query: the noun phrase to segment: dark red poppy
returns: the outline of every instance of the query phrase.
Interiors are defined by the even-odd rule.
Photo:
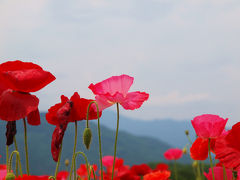
[[[190,155],[192,159],[197,160],[206,160],[208,157],[208,139],[198,137],[194,142],[191,147],[190,150]],[[215,146],[216,138],[212,139],[210,139],[210,149],[212,153],[213,151],[213,154],[215,150]]]
[[[139,165],[133,165],[130,170],[131,170],[132,173],[139,176],[144,176],[144,175],[149,173],[153,170],[146,164],[141,164]]]
[[[94,100],[88,99],[80,98],[79,94],[76,91],[70,99],[63,95],[61,97],[61,103],[56,104],[50,108],[49,107],[48,112],[46,115],[46,120],[51,124],[55,125],[56,127],[53,133],[52,138],[51,149],[53,160],[56,161],[58,160],[59,153],[65,131],[69,122],[73,122],[83,120],[85,120],[87,116],[87,111],[89,104]],[[92,104],[90,107],[89,112],[89,120],[96,119],[97,119],[96,105]],[[101,117],[101,112],[99,114]]]
[[[216,141],[215,146],[216,159],[219,159],[220,163],[224,164],[225,167],[229,169],[232,169],[238,171],[240,170],[240,145],[237,143],[239,143],[240,133],[240,122],[238,123],[236,123],[228,133],[227,135],[223,136]]]
[[[15,121],[23,118],[28,117],[28,123],[32,125],[40,125],[40,118],[38,109],[38,105],[39,101],[37,97],[29,93],[34,92],[41,89],[56,79],[50,72],[45,71],[39,66],[35,64],[28,62],[21,62],[23,61],[10,61],[0,64],[0,119],[7,121]]]
[[[94,173],[93,175],[92,169],[89,169],[91,168],[89,166],[87,171],[87,168],[85,164],[81,164],[79,168],[77,170],[77,175],[81,177],[81,179],[85,179],[87,180],[88,176],[88,171],[90,172],[90,170],[91,170],[91,177],[93,180],[94,176]],[[93,168],[95,174],[96,176],[97,168],[97,164],[96,166],[95,164],[90,166]]]
[[[154,171],[162,171],[169,170],[169,166],[167,164],[163,163],[159,163],[158,165],[157,163],[156,169],[155,167]]]

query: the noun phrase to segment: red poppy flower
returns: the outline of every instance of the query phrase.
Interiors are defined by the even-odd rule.
[[[168,178],[169,178],[171,174],[170,171],[155,171],[157,172],[153,172],[148,174],[143,177],[143,180],[168,180]]]
[[[81,177],[81,179],[86,178],[86,180],[87,180],[88,176],[88,171],[90,170],[87,170],[87,168],[85,164],[81,164],[79,168],[78,170],[77,168],[77,175]],[[93,164],[95,165],[91,165],[96,175],[97,168],[97,165]],[[94,178],[94,175],[92,171],[91,172],[91,178]],[[88,168],[91,170],[89,166]]]
[[[205,115],[201,115],[194,118],[191,122],[195,130],[198,137],[205,138],[215,138],[219,137],[222,133],[228,120],[229,119],[224,119],[220,117],[217,115],[207,114],[203,114]]]
[[[89,87],[96,96],[96,100],[99,106],[99,109],[102,110],[113,105],[114,103],[118,103],[121,104],[124,109],[129,110],[133,110],[139,108],[140,108],[144,101],[145,101],[149,98],[149,94],[142,92],[137,91],[135,92],[128,92],[133,82],[134,78],[127,75],[123,75],[119,76],[113,76],[105,80],[94,85],[95,84],[90,84]]]
[[[144,176],[144,175],[149,173],[153,170],[146,164],[141,164],[139,165],[133,165],[130,170],[131,170],[132,173],[139,176]]]
[[[168,160],[177,160],[181,158],[183,154],[182,150],[177,148],[172,148],[168,149],[164,154],[164,157]]]
[[[89,99],[80,98],[79,94],[76,91],[71,98],[70,99],[70,100],[66,97],[62,95],[61,98],[61,103],[59,103],[55,105],[48,109],[48,113],[46,115],[46,120],[51,124],[56,125],[56,127],[53,133],[52,137],[51,150],[54,161],[57,161],[58,159],[60,149],[64,135],[66,129],[69,122],[73,122],[82,120],[86,119],[88,106],[93,100]],[[96,105],[92,104],[89,110],[89,120],[96,119],[97,119]],[[101,112],[99,114],[101,117]]]
[[[213,167],[214,177],[215,175],[215,180],[223,180],[224,178],[224,172],[223,167]],[[232,180],[232,171],[229,169],[225,169],[226,171],[226,180]],[[207,179],[208,180],[213,180],[212,177],[212,172],[210,167],[209,169],[209,173],[205,173],[204,171],[204,174]]]
[[[67,180],[69,175],[69,172],[67,171],[60,171],[59,173],[58,171],[57,178],[55,179],[60,180]]]
[[[158,165],[157,163],[156,169],[155,167],[154,171],[164,171],[169,169],[168,165],[164,163],[160,163]]]
[[[48,176],[46,175],[42,176],[38,176],[30,175],[29,176],[25,174],[21,177],[21,176],[15,178],[15,180],[48,180]]]
[[[0,165],[0,180],[4,179],[7,174],[7,166],[5,165]]]
[[[48,84],[52,82],[56,78],[49,72],[45,71],[39,66],[35,64],[28,62],[23,62],[18,60],[16,61],[11,61],[0,64],[0,119],[7,121],[15,121],[27,117],[28,119],[28,123],[32,125],[39,125],[40,121],[38,109],[38,105],[39,101],[37,97],[29,93],[34,92],[40,90]]]
[[[238,144],[240,136],[240,123],[236,123],[232,128],[232,129],[228,131],[228,134],[217,139],[216,143],[215,144],[215,149],[216,159],[219,159],[220,163],[224,164],[225,167],[231,169],[233,169],[239,171],[240,169],[240,145]]]

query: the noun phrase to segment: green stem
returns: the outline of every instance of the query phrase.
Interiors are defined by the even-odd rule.
[[[226,169],[224,165],[223,166],[223,174],[224,180],[228,180],[227,179]]]
[[[8,164],[9,158],[9,148],[7,144],[6,146],[6,166]],[[8,171],[8,165],[7,167],[7,173]]]
[[[213,180],[215,180],[213,168],[213,164],[211,154],[210,141],[210,137],[208,140],[208,147],[210,162],[211,170],[212,172],[212,176]]]
[[[73,158],[74,167],[75,165],[76,167],[76,163],[75,160],[76,162],[76,158],[78,155],[82,155],[84,157],[86,165],[86,167],[88,174],[88,179],[90,177],[88,167],[88,160],[86,155],[82,152],[79,152],[75,153],[75,154]],[[74,173],[75,175],[76,173],[76,168]],[[74,177],[74,180],[76,180],[76,177]]]
[[[202,174],[201,172],[201,178],[204,178],[203,171],[204,173],[204,161],[202,161],[201,164],[201,170]]]
[[[57,177],[58,171],[61,158],[62,147],[62,143],[61,145],[59,155],[58,160],[55,171],[55,180]]]
[[[197,178],[198,176],[201,180],[202,179],[201,176],[200,166],[200,162],[198,160],[197,167]]]
[[[114,151],[114,158],[112,172],[112,180],[113,180],[114,176],[114,171],[115,163],[117,148],[117,140],[118,136],[119,122],[119,105],[120,104],[116,103],[117,107],[117,123],[116,134],[115,138]]]
[[[20,160],[19,163],[17,157],[16,159],[16,171],[15,169],[16,173],[16,177],[18,177],[18,164],[20,169],[21,168],[22,169]],[[15,150],[18,151],[17,141],[16,140],[16,139],[14,135],[14,140]]]
[[[20,163],[20,156],[18,151],[13,151],[11,154],[8,165],[8,169],[7,167],[9,173],[10,172],[11,172],[12,167],[11,169],[12,165],[11,167],[12,163],[13,155],[16,154],[16,160],[17,158]],[[19,170],[20,168],[20,174],[22,177],[22,169],[20,166]]]
[[[27,175],[31,174],[29,172],[29,165],[28,156],[28,152],[27,137],[27,129],[26,122],[25,118],[23,118],[24,126],[24,138],[25,146],[25,150],[26,158],[25,156],[26,160],[26,169]]]
[[[175,180],[178,180],[177,172],[176,159],[174,162],[174,170]]]
[[[91,167],[90,175],[91,177],[91,171],[93,174],[94,180],[96,180],[96,177],[95,172],[92,166]],[[89,180],[90,180],[90,178],[89,176]]]
[[[186,135],[190,144],[192,144],[192,142],[189,136],[190,135]]]
[[[53,176],[49,176],[48,179],[49,180],[54,179],[55,180],[57,179]]]
[[[75,130],[74,145],[72,159],[71,167],[70,171],[69,178],[71,180],[72,172],[74,167],[74,180],[76,179],[76,173],[75,175],[76,168],[74,164],[74,158],[76,150],[77,140],[77,121],[75,121]]]
[[[103,180],[103,172],[102,157],[102,153],[101,138],[101,134],[100,123],[99,112],[99,108],[97,103],[95,102],[97,101],[93,101],[91,102],[90,102],[88,106],[87,112],[86,125],[88,129],[89,125],[89,121],[88,123],[89,119],[89,111],[91,104],[95,103],[94,104],[96,105],[97,109],[98,125],[98,130],[99,146],[99,150],[100,164],[101,176],[101,180]]]

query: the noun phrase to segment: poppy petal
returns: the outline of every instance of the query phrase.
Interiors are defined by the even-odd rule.
[[[124,109],[129,110],[133,110],[139,108],[140,108],[144,101],[148,100],[149,96],[150,95],[144,92],[141,92],[138,91],[134,92],[128,93],[124,101],[120,103],[123,107]]]
[[[58,120],[57,115],[58,110],[68,101],[70,100],[65,96],[63,94],[61,97],[61,103],[58,103],[48,109],[48,111],[46,115],[46,119],[48,122],[49,123],[53,125],[57,125],[59,124]]]
[[[18,120],[22,118],[24,118],[30,113],[38,108],[39,100],[37,97],[28,93],[22,93],[10,90],[11,89],[8,89],[1,94],[0,99],[0,119],[8,121],[13,121]]]
[[[36,110],[31,112],[31,113],[28,114],[27,118],[28,124],[35,126],[36,126],[41,124],[40,117],[39,109],[37,108]]]
[[[8,87],[16,91],[25,92],[33,92],[37,91],[41,89],[56,79],[50,72],[45,71],[39,66],[35,64],[18,61],[10,61],[12,62],[7,62],[0,65],[1,81]]]
[[[97,95],[101,95],[109,93],[110,95],[114,95],[117,91],[125,96],[129,90],[133,82],[134,78],[124,74],[123,75],[117,76],[113,76],[105,80],[94,85],[95,84],[90,84],[89,89],[91,89],[94,94]]]
[[[190,149],[190,157],[191,155],[192,159],[197,160],[203,160],[207,159],[208,155],[208,139],[199,138],[199,136],[192,145]]]
[[[79,94],[76,91],[70,99],[71,102],[73,102],[73,107],[71,111],[71,117],[70,121],[82,120],[86,120],[87,116],[87,110],[90,103],[95,100],[90,99],[80,98]],[[90,108],[89,111],[89,117],[88,115],[89,120],[97,119],[98,118],[97,115],[96,105],[93,103]],[[101,117],[101,112],[99,112],[99,117]]]

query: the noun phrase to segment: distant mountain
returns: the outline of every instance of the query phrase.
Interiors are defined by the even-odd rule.
[[[192,140],[194,140],[196,135],[194,130],[191,124],[190,120],[186,121],[178,121],[171,119],[167,119],[145,120],[147,121],[131,118],[129,118],[120,114],[120,129],[130,133],[136,135],[146,136],[156,138],[161,141],[165,142],[173,147],[177,147],[181,148],[185,146],[188,142],[188,140],[185,134],[185,130],[189,130],[190,136]],[[101,124],[111,129],[116,129],[116,113],[112,111],[104,111],[102,116],[101,119]]]
[[[117,156],[123,158],[124,158],[126,164],[130,165],[135,164],[146,163],[156,161],[165,161],[163,157],[163,153],[171,146],[153,137],[137,136],[133,135],[128,132],[123,132],[123,117],[121,120],[121,125],[119,133],[118,146]],[[32,174],[52,174],[55,169],[55,163],[52,159],[51,152],[51,139],[54,126],[48,124],[45,119],[45,115],[41,113],[41,118],[42,124],[36,127],[28,125],[28,142],[29,148],[30,170]],[[81,150],[82,151],[86,152],[90,163],[98,163],[98,146],[97,127],[95,123],[91,121],[90,126],[92,130],[93,134],[93,140],[89,151],[86,150],[82,143],[82,136],[83,130],[85,126],[85,121],[78,123],[78,140],[77,151]],[[74,128],[73,123],[70,123],[65,134],[64,138],[61,165],[60,169],[65,169],[63,162],[67,157],[70,161],[73,150]],[[115,131],[113,131],[108,128],[102,123],[101,127],[102,135],[103,155],[113,155],[113,150],[115,134]],[[21,119],[17,123],[17,129],[18,131],[16,136],[21,155],[21,159],[24,163],[25,159],[24,151],[23,130],[23,124]],[[6,123],[1,120],[0,127],[0,154],[3,156],[0,160],[0,164],[6,163],[4,159],[5,153],[5,127]],[[189,158],[185,157],[181,160],[189,163]],[[78,163],[84,163],[83,158],[78,159]],[[100,121],[106,121],[106,117],[104,114],[104,118]],[[10,149],[12,151],[14,146],[12,145]],[[111,119],[111,123],[115,120]]]

